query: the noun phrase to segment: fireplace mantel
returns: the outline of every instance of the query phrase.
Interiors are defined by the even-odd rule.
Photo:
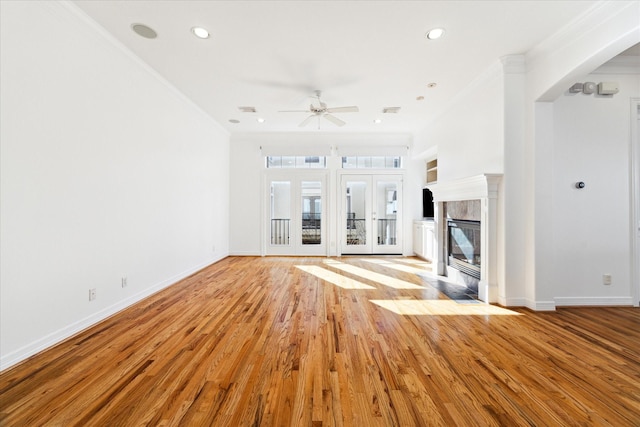
[[[500,191],[502,180],[502,174],[482,174],[476,176],[426,185],[432,192],[437,211],[435,220],[436,224],[437,254],[434,258],[439,274],[444,274],[446,266],[446,257],[444,243],[444,237],[446,230],[446,220],[443,216],[443,203],[452,201],[481,200],[481,257],[482,261],[481,276],[478,292],[478,297],[483,301],[491,303],[496,302],[505,304],[503,250],[504,246],[503,237],[503,230],[500,210],[502,205]]]
[[[432,184],[427,186],[433,193],[434,202],[473,200],[487,198],[497,198],[499,186],[502,180],[502,174],[483,174],[456,180]]]

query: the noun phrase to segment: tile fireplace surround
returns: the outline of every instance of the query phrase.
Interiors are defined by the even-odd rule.
[[[445,237],[447,230],[447,219],[445,215],[444,202],[452,202],[480,200],[481,247],[480,251],[482,263],[478,293],[478,298],[484,302],[504,304],[504,264],[503,251],[504,245],[501,221],[502,197],[501,192],[502,174],[483,174],[477,176],[427,185],[432,192],[436,209],[435,218],[436,246],[434,261],[438,274],[445,274],[447,259],[447,249],[445,245]],[[451,204],[454,206],[463,206],[466,204]]]

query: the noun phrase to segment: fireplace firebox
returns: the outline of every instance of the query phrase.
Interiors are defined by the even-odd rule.
[[[447,221],[448,229],[448,265],[464,273],[477,279],[481,279],[481,257],[480,253],[481,249],[481,232],[480,221],[458,220],[453,219]]]

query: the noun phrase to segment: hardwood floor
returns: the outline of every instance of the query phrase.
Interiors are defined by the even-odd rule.
[[[454,291],[451,299],[435,288],[445,288],[427,273],[431,266],[417,259],[396,257],[290,258],[229,257],[0,375],[0,426],[113,426],[158,425],[209,426],[640,426],[640,310],[636,308],[575,308],[538,313],[523,309],[508,310],[475,302]]]

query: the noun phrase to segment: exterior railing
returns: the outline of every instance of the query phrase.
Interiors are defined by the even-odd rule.
[[[377,219],[378,233],[378,245],[395,245],[397,241],[396,219]]]
[[[366,244],[366,220],[357,218],[347,218],[347,237],[346,241],[347,245],[362,245]]]
[[[321,214],[303,214],[301,236],[302,244],[308,245],[321,244],[322,240],[321,218]],[[289,245],[290,241],[291,231],[290,227],[291,221],[290,219],[284,219],[276,218],[271,220],[270,232],[271,240],[271,245]]]
[[[303,213],[302,218],[302,244],[307,245],[316,245],[321,244],[322,237],[321,236],[321,213]]]
[[[288,245],[290,242],[290,219],[271,219],[271,245]]]

